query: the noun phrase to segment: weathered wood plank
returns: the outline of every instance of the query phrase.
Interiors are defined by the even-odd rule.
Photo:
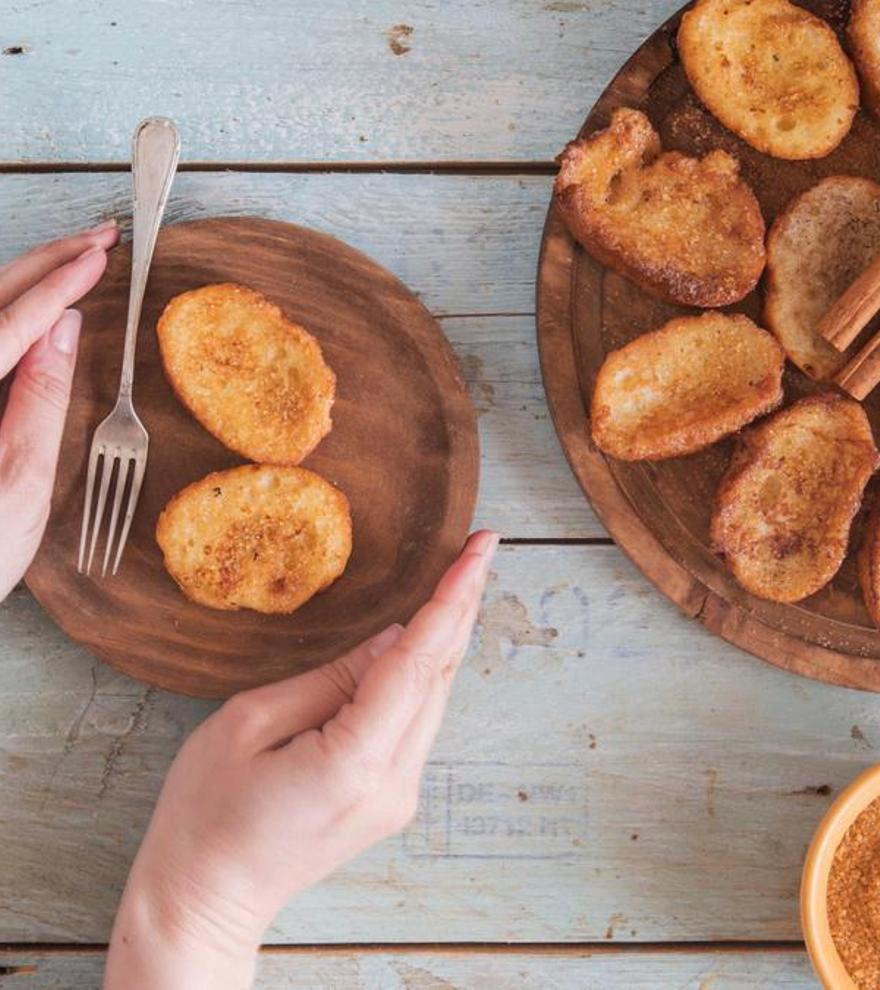
[[[548,940],[789,939],[798,937],[797,890],[802,856],[813,829],[832,797],[856,772],[876,759],[880,719],[874,697],[794,678],[735,650],[684,618],[651,589],[614,547],[507,547],[503,548],[481,617],[480,635],[455,689],[451,709],[428,773],[419,815],[404,835],[376,848],[284,910],[267,936],[271,942]],[[209,710],[208,704],[151,692],[94,662],[52,628],[23,590],[0,609],[0,840],[5,868],[0,876],[0,941],[106,940],[116,898],[164,771],[185,732]]]
[[[169,208],[173,221],[222,214],[258,214],[301,223],[332,233],[369,252],[415,289],[432,311],[441,314],[531,312],[539,226],[550,194],[544,178],[384,175],[271,175],[236,173],[189,173],[179,177]],[[443,324],[462,361],[479,412],[483,459],[478,524],[493,525],[514,538],[597,537],[606,535],[586,503],[563,458],[546,407],[535,350],[533,317],[444,318]],[[8,219],[0,231],[0,264],[25,248],[115,213],[126,218],[130,211],[129,176],[112,174],[69,174],[61,175],[0,175],[0,215]]]
[[[450,990],[480,987],[489,990],[655,990],[772,990],[812,990],[819,987],[803,951],[727,951],[709,952],[665,951],[643,952],[496,952],[456,950],[447,952],[318,950],[307,952],[263,952],[258,968],[255,990]],[[0,989],[14,990],[96,990],[103,970],[103,954],[86,951],[63,955],[40,952],[0,952]],[[2,976],[3,965],[13,971]]]
[[[254,215],[302,224],[334,235],[366,252],[401,278],[436,315],[534,313],[534,284],[541,233],[553,181],[548,176],[426,175],[384,173],[354,174],[273,174],[220,171],[177,175],[166,214],[169,222],[221,215]],[[131,182],[127,173],[0,174],[0,264],[27,247],[112,216],[128,222],[131,212]]]
[[[112,0],[70,0],[49,4],[32,0],[5,3],[0,40],[0,125],[3,161],[126,161],[134,124],[146,115],[165,114],[179,121],[185,161],[252,161],[550,160],[578,128],[586,112],[627,55],[679,5],[677,0],[617,0],[612,4],[479,0],[411,0],[403,4],[389,0],[305,0],[291,5],[262,0],[202,0],[179,4],[149,0],[134,5]]]
[[[461,361],[479,417],[481,473],[475,525],[493,527],[510,538],[604,537],[608,536],[587,502],[566,463],[547,408],[534,343],[534,322],[532,317],[473,317],[442,319],[442,324]]]

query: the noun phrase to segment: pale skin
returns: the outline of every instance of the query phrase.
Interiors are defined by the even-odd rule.
[[[78,312],[70,308],[99,281],[106,265],[106,252],[118,241],[118,229],[112,224],[37,248],[0,269],[0,379],[15,371],[0,429],[0,533],[5,551],[0,556],[0,601],[4,598],[24,574],[38,546],[48,518],[53,479],[74,370],[81,320]]]
[[[204,721],[185,742],[170,769],[149,826],[130,873],[111,935],[104,990],[202,990],[242,990],[252,983],[257,950],[267,925],[289,900],[374,843],[400,830],[415,814],[421,774],[442,720],[453,678],[465,654],[498,540],[497,534],[485,530],[472,535],[430,599],[405,627],[392,625],[346,655],[305,674],[237,695]],[[81,320],[72,307],[100,278],[118,233],[112,224],[39,248],[0,269],[0,377],[16,370],[0,429],[0,527],[7,552],[0,559],[0,600],[19,582],[37,549],[47,521],[61,435],[69,397]]]

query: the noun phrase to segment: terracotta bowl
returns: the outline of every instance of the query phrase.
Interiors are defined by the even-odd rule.
[[[814,968],[826,990],[857,990],[856,985],[847,973],[834,945],[830,930],[827,909],[827,894],[828,878],[834,855],[848,828],[863,810],[880,795],[880,763],[859,775],[833,802],[817,829],[807,854],[802,875],[800,902],[802,928],[808,953]]]

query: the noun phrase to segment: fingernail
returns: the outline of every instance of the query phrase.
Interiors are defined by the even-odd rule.
[[[95,234],[103,232],[110,229],[116,228],[118,225],[116,218],[111,218],[87,230],[86,233],[91,234]]]
[[[472,550],[478,553],[489,560],[494,556],[500,541],[500,534],[493,531],[481,531],[471,538],[473,541]]]
[[[72,354],[76,349],[81,326],[82,317],[78,310],[67,309],[50,330],[50,342],[57,350],[66,355]]]

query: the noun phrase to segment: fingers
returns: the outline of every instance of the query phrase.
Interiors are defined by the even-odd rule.
[[[81,321],[80,313],[67,309],[46,335],[33,344],[19,364],[10,390],[5,412],[0,427],[0,519],[16,519],[12,545],[5,543],[0,565],[0,600],[22,576],[38,547],[48,515],[59,450],[69,398]]]
[[[115,221],[111,220],[92,229],[37,247],[0,268],[0,309],[4,308],[55,269],[77,258],[94,245],[108,251],[118,240],[119,230]]]
[[[437,684],[402,737],[393,758],[394,765],[403,780],[417,780],[421,775],[441,727],[448,701],[450,683],[444,680]]]
[[[0,311],[0,377],[8,373],[22,358],[35,341],[44,336],[66,309],[91,290],[100,278],[106,266],[106,253],[102,247],[95,244],[78,257],[51,272]]]
[[[488,577],[488,565],[478,595],[473,596],[465,622],[461,624],[450,655],[448,668],[444,671],[448,684],[452,677],[466,654],[478,614],[485,588],[485,583]],[[498,538],[496,534],[490,534],[495,538],[491,544],[490,564],[498,545]]]
[[[341,707],[352,700],[362,677],[373,662],[395,643],[403,631],[403,626],[394,624],[334,661],[300,675],[244,692],[224,706],[237,711],[252,723],[244,730],[250,734],[249,743],[258,751],[283,745],[296,735],[307,730],[320,728],[338,713]]]
[[[467,650],[480,605],[481,597],[473,600],[467,621],[461,625],[458,637],[436,683],[401,739],[394,757],[395,765],[407,776],[419,776],[433,746],[442,723],[453,678]]]
[[[462,659],[469,643],[488,575],[489,567],[497,548],[499,540],[498,534],[488,531],[480,531],[469,539],[462,554],[441,580],[431,601],[447,602],[463,598],[467,602],[462,621],[458,622],[443,663],[443,672],[448,681]],[[473,567],[477,572],[476,584],[470,587],[466,583],[472,579]],[[410,630],[419,618],[418,614],[410,625]]]
[[[366,671],[361,681],[352,704],[346,706],[323,729],[328,745],[353,743],[378,758],[390,758],[396,751],[408,727],[427,700],[438,687],[444,690],[444,669],[461,661],[462,645],[469,636],[498,540],[497,534],[484,531],[472,536],[460,557],[441,580],[432,598],[416,615],[394,645]]]
[[[393,625],[349,653],[328,664],[302,675],[242,693],[224,706],[231,719],[242,725],[255,749],[279,748],[300,732],[325,727],[344,709],[360,707],[362,684],[377,663],[402,669],[401,675],[391,678],[384,691],[395,702],[396,681],[405,683],[412,678],[402,657],[411,662],[414,650],[431,650],[432,637],[435,642],[437,683],[443,684],[443,670],[461,659],[481,596],[489,561],[497,543],[496,534],[480,533],[471,538],[462,555],[440,582],[431,602],[420,611],[407,629]],[[402,721],[395,733],[395,740],[401,736],[414,713],[431,693],[426,683],[408,708],[410,718]],[[409,644],[403,654],[389,665],[388,655],[395,652],[406,637]],[[381,722],[389,716],[380,711],[377,720]]]

